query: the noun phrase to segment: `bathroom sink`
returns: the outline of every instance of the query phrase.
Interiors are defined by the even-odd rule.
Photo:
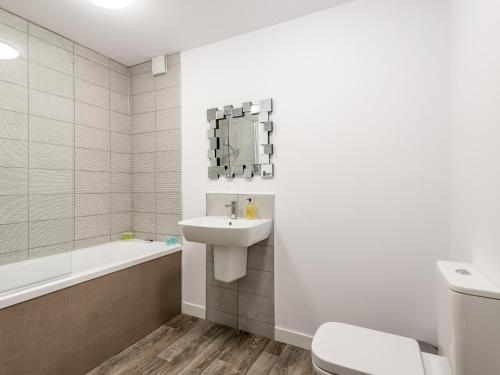
[[[247,258],[248,247],[269,237],[272,227],[272,219],[257,219],[253,220],[241,219],[231,219],[226,217],[208,216],[196,218],[178,222],[184,237],[187,241],[210,244],[214,247],[214,275],[216,280],[227,282],[231,282],[246,276]]]

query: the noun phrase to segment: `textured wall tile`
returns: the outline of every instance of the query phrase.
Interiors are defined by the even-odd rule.
[[[110,181],[110,172],[97,172],[79,171],[75,171],[75,191],[77,194],[98,193],[102,193],[109,192],[111,184]]]
[[[181,220],[181,216],[177,214],[157,214],[156,219],[157,225],[156,232],[159,233],[174,235],[182,235],[179,227],[177,223]]]
[[[62,219],[43,221],[30,222],[29,241],[30,248],[42,247],[43,246],[70,242],[73,240],[74,232],[74,218],[68,218],[66,219]]]
[[[30,195],[29,200],[29,221],[35,221],[66,218],[72,218],[74,215],[74,198],[73,194],[59,194],[55,195],[45,194],[39,195]]]
[[[112,172],[111,175],[111,192],[116,192],[121,193],[130,192],[131,190],[132,178],[131,174],[125,173],[118,173]]]
[[[177,171],[181,171],[181,150],[173,150],[175,151],[159,152],[156,153],[156,171],[158,172]]]
[[[93,105],[75,101],[75,123],[79,125],[83,125],[100,128],[105,130],[109,130],[110,126],[110,114],[109,110]]]
[[[130,69],[124,65],[113,60],[110,60],[110,69],[112,69],[112,70],[128,77],[130,76]]]
[[[0,167],[28,167],[28,143],[27,141],[0,139]]]
[[[113,172],[130,173],[131,171],[131,154],[118,153],[112,152],[111,155],[111,169]]]
[[[241,317],[238,320],[239,327],[237,328],[243,331],[252,333],[256,335],[269,338],[274,340],[274,324],[269,324]]]
[[[0,195],[17,195],[28,194],[28,170],[23,168],[4,168],[0,167]]]
[[[60,169],[73,170],[74,168],[73,159],[74,151],[73,147],[38,143],[30,142],[29,149],[29,158],[30,168],[49,169]]]
[[[132,112],[134,115],[149,112],[153,112],[155,109],[155,94],[156,93],[152,92],[142,94],[134,95],[131,97],[132,103]]]
[[[180,173],[176,172],[162,172],[156,174],[156,190],[159,192],[168,192],[172,191],[177,192],[181,191],[181,177]]]
[[[130,153],[131,151],[131,136],[127,134],[114,132],[111,132],[111,151],[115,152],[126,153]]]
[[[266,271],[270,272],[274,272],[274,246],[264,246],[256,244],[252,246],[248,249],[248,260],[247,267],[253,269]]]
[[[2,9],[0,9],[0,23],[2,23],[8,25],[25,33],[29,32],[28,31],[28,22],[24,19],[14,14]]]
[[[75,146],[78,147],[97,149],[108,151],[110,150],[110,132],[104,130],[83,126],[75,125]]]
[[[92,149],[80,148],[75,148],[75,170],[103,172],[107,171],[109,172],[111,167],[110,164],[110,151],[105,151]]]
[[[155,89],[158,90],[174,86],[180,86],[180,79],[181,75],[180,64],[169,66],[167,70],[167,74],[155,78]]]
[[[173,86],[175,87],[170,87],[156,92],[155,98],[156,102],[156,110],[162,110],[166,109],[180,106],[180,90],[178,86]]]
[[[111,196],[111,212],[113,213],[126,212],[130,212],[131,210],[131,202],[132,200],[131,193],[126,192],[128,193],[112,193]]]
[[[151,213],[156,213],[156,208],[155,193],[132,193],[132,210],[136,212]]]
[[[270,324],[274,324],[274,303],[273,299],[265,297],[243,293],[239,293],[238,300],[239,311],[239,315],[245,318],[247,318]]]
[[[144,172],[155,173],[155,161],[156,153],[151,152],[149,153],[143,153],[133,154],[133,164],[132,169],[134,173],[139,172]]]
[[[24,250],[20,251],[16,251],[10,253],[0,254],[0,265],[5,265],[14,263],[21,262],[28,259],[29,255],[28,250]]]
[[[28,37],[26,33],[8,26],[4,24],[0,23],[0,35],[2,36],[2,40],[14,47],[18,50],[20,58],[26,59],[27,55],[27,43]]]
[[[151,72],[151,61],[148,61],[131,67],[131,75],[134,76],[148,72],[152,73]]]
[[[107,243],[111,240],[109,235],[104,235],[106,236],[102,236],[95,238],[91,238],[75,241],[75,250],[96,246]]]
[[[135,95],[153,91],[155,89],[155,85],[154,78],[151,72],[147,72],[139,75],[134,75],[131,80],[132,84],[132,94]]]
[[[75,43],[74,50],[75,54],[79,56],[83,57],[87,59],[100,64],[106,67],[109,67],[110,62],[109,58],[106,57],[92,50],[81,45]]]
[[[106,88],[109,88],[110,78],[110,72],[109,68],[82,57],[78,55],[75,55],[74,60],[74,73],[75,77]]]
[[[171,108],[159,111],[156,112],[156,130],[160,131],[161,130],[173,129],[177,129],[181,127],[181,109],[182,108],[178,107]]]
[[[157,213],[167,213],[181,215],[182,211],[182,201],[180,192],[170,192],[166,193],[156,193],[157,209]]]
[[[75,99],[78,101],[83,102],[88,104],[92,104],[106,109],[110,109],[109,96],[109,89],[84,81],[80,79],[75,79]]]
[[[42,92],[29,89],[29,107],[30,115],[39,116],[72,123],[74,120],[74,104],[73,100],[52,95]]]
[[[134,237],[135,239],[150,240],[155,240],[156,238],[156,233],[150,232],[145,232],[137,231],[135,228],[134,231]],[[134,214],[133,212],[132,215]]]
[[[181,150],[181,133],[180,129],[173,129],[171,130],[160,131],[156,133],[156,151],[162,151]]]
[[[126,134],[130,134],[131,132],[131,121],[130,116],[124,114],[118,113],[111,111],[110,114],[110,125],[111,131],[118,132]]]
[[[74,250],[74,242],[63,243],[59,244],[40,247],[34,248],[29,249],[29,257],[30,259],[42,257],[59,254],[69,252]],[[71,257],[68,257],[67,266],[68,271],[71,267]]]
[[[167,58],[167,64],[169,69],[174,65],[181,64],[181,53],[173,53],[175,54],[168,55]]]
[[[237,324],[237,317],[235,314],[231,314],[216,310],[210,309],[207,308],[206,313],[206,319],[211,322],[233,328],[236,328]]]
[[[132,133],[134,134],[151,132],[155,132],[155,116],[154,112],[150,112],[132,116]]]
[[[132,192],[155,192],[155,173],[134,173],[132,177]]]
[[[75,222],[75,239],[78,240],[89,238],[93,238],[108,235],[110,234],[110,214],[102,215],[83,217],[76,217]]]
[[[111,91],[110,96],[110,107],[112,111],[128,115],[129,113],[129,100],[128,95],[125,95],[117,92]]]
[[[207,293],[206,300],[207,308],[216,310],[224,312],[231,314],[236,314],[237,308],[237,295],[235,291],[228,289],[220,288],[209,285],[207,287]]]
[[[27,61],[19,58],[15,59],[0,60],[0,80],[9,82],[24,86],[28,86],[28,78],[27,65],[28,67]]]
[[[149,133],[134,134],[132,137],[132,152],[134,153],[155,152],[155,132]]]
[[[29,84],[31,89],[33,89],[54,95],[62,96],[66,98],[73,99],[74,95],[73,78],[72,76],[43,66],[31,63],[29,66]]]
[[[29,169],[29,188],[30,194],[69,194],[73,193],[73,171],[56,170]]]
[[[30,116],[29,125],[29,134],[30,142],[35,142],[55,144],[69,146],[73,146],[74,140],[74,125],[71,123],[50,119],[34,116]]]
[[[86,216],[106,214],[110,212],[111,206],[109,193],[100,193],[96,194],[75,194],[75,216]]]
[[[4,224],[26,222],[28,221],[28,195],[19,195],[17,196],[0,196],[0,224]]]
[[[127,231],[129,231],[131,227],[131,214],[129,213],[115,213],[111,215],[111,233],[121,233]]]
[[[247,274],[245,278],[239,280],[239,291],[271,298],[273,298],[274,294],[274,274],[269,272],[262,271],[250,269],[248,269]]]
[[[57,34],[49,30],[37,25],[30,22],[29,25],[29,35],[37,38],[61,48],[62,48],[72,53],[73,51],[73,43],[72,41]]]
[[[237,201],[237,194],[213,193],[206,193],[206,214],[210,216],[230,216],[230,208],[226,207],[226,206],[231,204],[232,201]]]
[[[29,115],[0,109],[0,124],[3,124],[0,127],[0,137],[3,138],[23,140],[28,140],[28,116]]]
[[[29,47],[30,61],[71,75],[73,74],[73,54],[65,49],[57,47],[54,45],[41,40],[35,37],[29,36]]]
[[[0,237],[3,241],[0,241],[0,253],[8,253],[28,249],[28,223],[17,223],[15,224],[0,225]]]
[[[130,79],[128,76],[118,72],[111,70],[110,75],[110,88],[111,90],[128,96],[129,93]]]
[[[27,101],[28,97],[28,92],[27,88],[6,82],[0,80],[0,108],[13,111],[24,113],[28,113],[28,105]]]
[[[144,232],[149,233],[155,233],[155,213],[141,213],[133,212],[132,219],[132,226],[134,231]]]

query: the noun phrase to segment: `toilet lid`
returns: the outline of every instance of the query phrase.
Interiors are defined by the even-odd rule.
[[[322,325],[315,334],[312,345],[312,355],[315,365],[328,372],[339,375],[421,375],[425,375],[420,349],[416,340],[369,329],[340,323],[330,322]]]

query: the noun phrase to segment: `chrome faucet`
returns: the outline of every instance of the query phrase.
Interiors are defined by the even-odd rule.
[[[236,219],[237,217],[237,202],[235,201],[231,201],[231,203],[226,204],[225,207],[228,208],[230,207],[231,209],[231,213],[230,218],[232,219]]]

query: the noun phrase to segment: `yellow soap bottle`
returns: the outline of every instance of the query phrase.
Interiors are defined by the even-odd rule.
[[[255,219],[255,207],[253,203],[252,202],[251,198],[248,198],[247,200],[248,202],[246,206],[246,218],[247,220],[251,220]]]

